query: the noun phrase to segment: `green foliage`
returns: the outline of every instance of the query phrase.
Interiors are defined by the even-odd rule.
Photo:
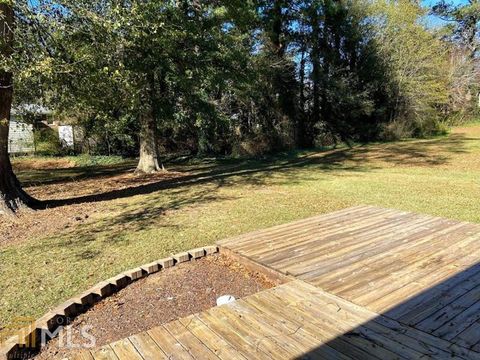
[[[3,247],[0,253],[0,281],[2,292],[0,311],[0,323],[7,324],[15,317],[24,316],[39,317],[60,303],[100,281],[128,269],[174,253],[209,244],[228,237],[356,205],[367,204],[480,223],[478,178],[480,174],[480,126],[456,130],[447,138],[405,141],[338,149],[334,151],[293,153],[264,160],[247,161],[243,160],[227,161],[203,160],[165,165],[188,175],[186,179],[179,178],[172,187],[144,194],[94,204],[102,210],[89,212],[89,220],[48,234],[35,234],[22,243]],[[62,182],[75,180],[69,186],[85,176],[86,172],[65,176],[63,170],[54,171],[48,169],[36,183],[49,180],[63,174]],[[27,181],[36,171],[26,170],[19,173],[21,181]],[[111,167],[99,167],[92,175],[98,181],[98,172],[110,171]],[[205,180],[191,183],[191,175]],[[204,176],[222,174],[219,178],[214,177],[209,181]],[[64,188],[61,184],[58,190],[61,194]]]
[[[201,152],[217,152],[223,147],[217,145],[228,126],[226,118],[218,104],[223,93],[236,86],[236,81],[243,76],[241,72],[247,61],[249,48],[241,46],[246,36],[239,32],[231,15],[234,4],[224,5],[213,2],[203,2],[198,6],[184,2],[167,2],[161,1],[116,3],[64,1],[64,6],[70,10],[58,20],[61,28],[69,26],[68,31],[57,32],[58,41],[76,66],[69,68],[69,75],[60,74],[53,80],[57,90],[55,100],[67,114],[78,114],[87,121],[87,129],[95,133],[101,132],[102,127],[111,134],[131,134],[139,131],[138,123],[142,114],[153,112],[158,132],[183,132],[183,137],[193,137],[195,144],[193,150]],[[115,140],[127,145],[137,144],[136,139],[121,139],[117,135]],[[178,140],[176,135],[171,140]]]
[[[73,162],[76,166],[80,167],[99,166],[115,165],[124,163],[125,159],[120,156],[95,156],[83,154],[84,155],[74,156],[68,157],[69,160]]]
[[[0,61],[15,74],[16,103],[43,102],[62,116],[82,126],[89,141],[84,150],[93,154],[138,155],[141,139],[145,137],[142,119],[152,118],[156,150],[163,155],[185,151],[197,154],[260,154],[298,147],[309,147],[323,143],[358,142],[414,136],[427,136],[441,132],[445,118],[469,116],[474,109],[480,76],[478,62],[465,54],[466,39],[476,48],[478,41],[477,1],[465,6],[454,7],[440,3],[433,11],[456,22],[453,30],[434,31],[423,22],[428,10],[412,1],[359,0],[337,1],[328,0],[168,1],[61,0],[39,2],[35,6],[20,2],[15,4],[18,25],[16,31],[18,45],[13,59]],[[459,37],[467,31],[474,38]]]
[[[454,5],[443,0],[442,0],[432,7],[432,13],[437,15],[450,22],[448,26],[449,34],[453,40],[458,42],[466,48],[471,58],[477,57],[480,50],[480,0],[469,0],[466,4]]]
[[[40,156],[57,156],[64,155],[64,151],[62,148],[58,135],[58,133],[51,129],[47,127],[46,128],[42,128],[34,130],[35,153]]]
[[[383,60],[386,73],[385,79],[389,79],[385,87],[390,102],[389,115],[394,127],[402,126],[404,133],[413,136],[426,136],[435,134],[439,131],[441,116],[440,110],[448,105],[449,99],[448,89],[449,85],[448,70],[449,72],[448,48],[439,38],[422,24],[422,19],[425,14],[425,10],[415,3],[408,1],[391,2],[379,0],[372,3],[370,9],[372,16],[376,19],[374,26],[376,46]]]

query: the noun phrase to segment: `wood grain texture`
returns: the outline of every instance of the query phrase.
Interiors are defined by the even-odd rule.
[[[389,209],[384,209],[371,206],[359,206],[266,229],[220,241],[219,245],[233,253],[286,275],[306,281],[326,291],[372,311],[454,343],[462,344],[471,349],[480,349],[480,314],[480,225]]]
[[[114,356],[121,357],[133,350],[132,360],[137,355],[144,359],[159,357],[186,359],[418,359],[480,359],[480,245],[480,225],[372,206],[359,206],[219,241],[220,251],[233,255],[255,271],[278,275],[278,286],[222,306],[177,320],[107,347],[114,350]],[[189,257],[201,256],[203,249],[194,249]],[[88,353],[97,359],[98,351]]]
[[[201,313],[189,316],[111,344],[103,350],[109,356],[115,356],[119,359],[237,359],[299,359],[303,358],[318,359],[416,359],[423,358],[446,359],[480,359],[480,354],[446,340],[405,325],[322,290],[301,280],[294,280],[289,282],[219,307],[215,307]],[[98,350],[90,353],[95,358],[100,354]]]

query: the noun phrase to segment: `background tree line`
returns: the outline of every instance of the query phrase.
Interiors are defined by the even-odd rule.
[[[139,156],[138,172],[154,172],[161,168],[160,157],[173,153],[212,154],[252,156],[288,149],[433,135],[443,131],[446,122],[470,117],[478,110],[480,85],[479,46],[480,2],[476,0],[460,7],[441,2],[431,9],[424,8],[417,1],[357,0],[60,0],[17,1],[0,0],[0,115],[3,120],[0,126],[0,191],[5,201],[4,208],[16,209],[20,203],[35,204],[20,188],[12,172],[7,153],[8,123],[11,107],[27,103],[40,103],[56,111],[57,115],[83,126],[87,134],[108,142],[112,153]],[[425,19],[429,11],[441,17],[447,25],[435,28],[429,27]]]

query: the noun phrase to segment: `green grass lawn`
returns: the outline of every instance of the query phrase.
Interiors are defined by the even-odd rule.
[[[213,243],[219,239],[257,229],[359,204],[368,204],[412,211],[480,223],[480,124],[454,129],[450,135],[440,138],[361,146],[322,152],[309,152],[289,154],[262,161],[220,160],[193,161],[167,165],[169,169],[189,174],[184,178],[155,185],[142,187],[132,194],[120,191],[117,198],[104,202],[105,210],[92,215],[87,223],[60,231],[55,237],[32,238],[22,243],[0,248],[0,328],[17,316],[39,316],[62,301],[86,289],[97,282],[127,269],[179,251]],[[47,183],[50,178],[58,180],[87,178],[103,171],[122,171],[133,164],[127,163],[118,165],[107,164],[84,168],[61,169],[43,174]],[[25,183],[41,181],[42,172],[20,171],[20,177]]]

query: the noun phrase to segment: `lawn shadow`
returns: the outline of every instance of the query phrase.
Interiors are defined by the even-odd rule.
[[[448,163],[452,154],[465,152],[464,145],[467,140],[462,134],[456,134],[446,138],[418,141],[409,141],[362,146],[310,153],[301,156],[287,155],[273,157],[263,160],[227,160],[211,162],[204,166],[190,166],[175,164],[171,169],[185,175],[136,186],[94,194],[59,200],[48,200],[43,202],[44,208],[51,208],[91,202],[101,202],[154,193],[159,191],[177,189],[202,184],[211,183],[220,186],[231,186],[242,183],[261,186],[270,178],[275,175],[290,183],[305,180],[305,172],[299,171],[305,169],[318,171],[326,174],[333,171],[340,172],[365,172],[374,170],[386,165],[421,166],[429,167],[442,165]],[[120,167],[115,169],[109,167],[104,173],[99,169],[91,174],[98,176],[126,171]],[[87,173],[81,176],[88,177]]]
[[[108,209],[113,213],[96,221],[80,223],[63,231],[56,236],[48,238],[46,242],[34,242],[29,245],[30,251],[37,253],[48,251],[59,251],[66,249],[78,260],[100,258],[112,249],[117,249],[122,246],[128,246],[136,241],[137,236],[152,237],[148,240],[153,247],[156,242],[164,242],[166,238],[161,238],[156,235],[160,229],[167,229],[167,233],[182,231],[182,225],[171,221],[166,215],[170,212],[211,202],[234,200],[234,197],[222,195],[217,192],[218,186],[212,186],[205,188],[179,188],[168,194],[167,198],[147,197],[138,203],[113,205]],[[149,229],[155,229],[155,235],[150,235]]]
[[[35,169],[21,170],[16,173],[18,177],[24,187],[59,184],[63,184],[84,179],[93,179],[118,175],[119,173],[130,172],[135,169],[135,163],[131,161],[127,161],[123,163],[112,165],[99,165],[81,166],[60,168],[48,169]]]
[[[444,280],[417,294],[379,315],[334,337],[316,348],[296,358],[299,359],[322,359],[329,354],[336,353],[340,359],[344,355],[360,359],[417,359],[422,358],[445,359],[455,358],[462,359],[480,359],[480,262]],[[339,309],[337,314],[326,315],[324,326],[336,328],[343,326],[342,318],[351,319],[360,314],[354,305],[349,309],[344,300],[334,296],[329,301]],[[324,317],[324,307],[312,305],[312,311],[319,319]],[[351,311],[356,315],[347,315]]]

